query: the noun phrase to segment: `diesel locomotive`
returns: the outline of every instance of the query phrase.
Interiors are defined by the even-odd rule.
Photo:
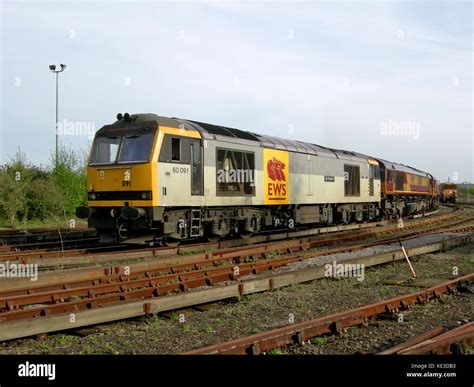
[[[333,149],[310,143],[257,134],[247,131],[184,119],[163,117],[153,114],[118,114],[115,122],[98,130],[94,139],[87,169],[88,203],[75,211],[78,217],[88,219],[89,226],[96,228],[103,240],[175,243],[186,239],[199,238],[214,240],[230,235],[245,237],[265,230],[368,221],[384,218],[394,218],[427,211],[436,208],[438,199],[436,180],[431,174],[411,167],[351,151]]]
[[[450,202],[452,203],[456,203],[457,198],[458,194],[457,189],[457,185],[452,183],[443,183],[439,185],[439,192],[440,200],[442,203],[446,203]]]

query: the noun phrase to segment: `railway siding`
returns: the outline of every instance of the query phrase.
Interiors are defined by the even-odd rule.
[[[182,308],[188,306],[211,302],[258,292],[271,290],[281,287],[308,281],[324,277],[324,267],[313,267],[308,269],[287,273],[272,275],[266,278],[250,280],[243,282],[173,295],[135,301],[125,301],[115,305],[94,308],[70,314],[48,316],[22,321],[1,323],[0,328],[0,337],[1,341],[43,333],[80,327],[153,313]],[[473,241],[471,235],[463,235],[406,250],[411,257],[445,249]],[[405,259],[402,251],[378,254],[361,258],[357,262],[367,267],[396,260]]]

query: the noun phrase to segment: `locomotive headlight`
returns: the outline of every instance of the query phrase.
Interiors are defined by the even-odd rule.
[[[89,199],[91,200],[95,200],[96,198],[96,194],[94,193],[89,193]]]
[[[144,191],[139,193],[139,197],[137,197],[141,200],[151,200],[152,196],[152,195],[151,191]]]

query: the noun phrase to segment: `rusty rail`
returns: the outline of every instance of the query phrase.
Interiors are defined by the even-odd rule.
[[[349,251],[354,251],[362,249],[374,244],[365,244],[354,246],[339,248],[317,253],[307,252],[301,254],[272,258],[268,258],[266,249],[255,251],[253,257],[260,257],[255,262],[241,263],[244,255],[240,249],[219,253],[219,257],[204,261],[167,265],[157,264],[149,266],[147,270],[131,272],[125,274],[120,272],[113,274],[107,269],[98,277],[76,281],[6,290],[0,292],[0,321],[9,321],[86,309],[108,303],[132,299],[165,295],[174,292],[184,292],[196,287],[210,286],[227,281],[233,281],[250,274],[260,274],[289,264],[327,255]],[[298,245],[302,250],[312,248],[311,244]],[[42,306],[33,308],[21,308],[26,306],[40,304]],[[238,266],[233,266],[234,262],[238,262]]]
[[[463,281],[471,281],[474,277],[474,272],[454,280],[445,282],[426,290],[386,300],[373,304],[300,323],[294,324],[262,333],[194,350],[186,353],[194,355],[203,354],[259,354],[269,350],[296,342],[302,344],[310,338],[321,335],[338,333],[348,327],[362,324],[370,318],[386,312],[395,313],[400,309],[405,309],[415,303],[424,303],[433,298],[439,298],[442,293],[449,292],[454,292],[456,287]]]
[[[314,280],[325,277],[325,270],[323,266],[316,266],[297,270],[237,281],[233,281],[184,293],[168,295],[146,297],[148,289],[140,289],[120,294],[124,296],[120,301],[116,302],[105,303],[92,295],[87,303],[82,303],[81,310],[72,303],[61,305],[61,300],[57,299],[53,307],[56,308],[56,313],[49,313],[49,309],[42,312],[41,306],[36,305],[37,318],[23,318],[19,320],[0,323],[0,341],[50,332],[124,319],[196,305],[254,293],[267,291],[290,285]],[[468,243],[472,241],[472,236],[458,236],[445,240],[407,249],[410,256],[425,254]],[[401,250],[379,253],[374,255],[351,259],[345,262],[350,264],[359,263],[368,267],[403,259]],[[69,314],[59,313],[61,306],[73,309]],[[75,321],[70,320],[71,313],[75,316]]]
[[[445,328],[441,326],[438,326],[434,328],[417,336],[410,340],[380,352],[377,354],[384,355],[390,355],[395,354],[403,350],[425,341],[439,335],[444,332],[445,332]]]
[[[474,322],[470,322],[459,327],[438,335],[436,336],[398,351],[397,353],[401,355],[438,354],[458,354],[463,352],[462,346],[468,344],[466,345],[474,346]]]
[[[202,261],[167,265],[157,264],[148,266],[147,270],[130,272],[125,274],[116,269],[113,275],[109,269],[105,269],[102,275],[90,279],[86,278],[75,281],[5,290],[0,292],[0,309],[4,309],[0,316],[0,321],[39,316],[49,313],[61,313],[76,309],[89,308],[92,301],[98,305],[105,303],[135,298],[157,296],[191,289],[202,286],[211,286],[220,282],[237,280],[241,277],[250,274],[258,274],[293,263],[303,261],[307,259],[348,251],[356,251],[374,244],[364,244],[355,246],[339,248],[317,253],[305,253],[268,259],[266,246],[261,250],[253,248],[252,263],[242,263],[242,258],[247,256],[238,249],[219,252],[219,258],[215,257]],[[299,250],[314,248],[313,243],[297,244]],[[47,303],[41,307],[23,310],[18,308],[28,305]],[[84,299],[70,303],[65,301],[79,297]],[[283,244],[282,249],[286,251],[294,251]],[[233,265],[236,261],[238,270]],[[114,296],[109,293],[119,293]]]
[[[40,282],[34,284],[36,293],[43,291],[60,290],[67,284],[69,288],[84,286],[91,286],[106,282],[117,281],[110,276],[123,274],[128,267],[128,280],[142,276],[164,276],[168,275],[167,280],[173,280],[171,275],[191,270],[198,274],[208,272],[204,269],[236,263],[237,264],[260,261],[260,267],[255,263],[251,268],[253,274],[293,262],[344,252],[351,252],[378,245],[392,243],[398,240],[410,239],[422,234],[431,233],[431,229],[412,232],[398,238],[394,237],[382,239],[374,242],[337,248],[316,252],[307,251],[315,248],[338,242],[349,241],[361,237],[350,235],[343,237],[310,241],[304,240],[289,241],[219,250],[178,257],[163,257],[159,261],[101,268],[95,267],[75,270],[54,272],[41,275]],[[3,289],[0,288],[0,297],[5,297],[29,293],[31,282],[23,279],[9,279],[3,281]],[[474,225],[466,226],[447,227],[445,231],[457,232],[470,230],[474,229]],[[290,255],[267,259],[275,253]],[[140,252],[133,251],[129,254],[140,254]],[[19,290],[12,294],[12,289]],[[179,280],[175,275],[175,282]],[[292,255],[297,252],[301,254]]]

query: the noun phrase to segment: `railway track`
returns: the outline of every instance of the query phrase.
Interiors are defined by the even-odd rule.
[[[441,205],[448,207],[457,208],[463,207],[466,208],[474,208],[474,203],[457,203],[453,204],[449,203],[445,203]]]
[[[24,261],[34,259],[56,258],[61,259],[64,265],[64,258],[69,257],[87,256],[94,257],[94,253],[100,253],[100,250],[106,250],[103,252],[109,252],[114,249],[123,251],[130,250],[136,250],[142,252],[146,255],[151,253],[154,256],[186,253],[189,251],[209,249],[217,249],[229,247],[250,245],[260,243],[280,240],[305,236],[320,235],[334,233],[342,233],[378,227],[388,223],[385,221],[371,223],[361,224],[342,225],[301,230],[287,230],[270,234],[260,234],[247,239],[228,239],[217,242],[212,242],[184,243],[178,247],[172,246],[147,247],[142,245],[132,244],[123,244],[111,246],[102,244],[99,246],[93,245],[84,247],[79,249],[69,248],[63,244],[61,252],[57,249],[59,242],[50,242],[51,248],[39,248],[47,246],[47,243],[27,244],[16,246],[0,246],[0,261],[15,260]],[[135,258],[135,254],[130,254],[131,258]],[[98,242],[96,238],[90,242]]]
[[[444,327],[439,326],[412,339],[406,342],[381,352],[378,354],[385,355],[391,355],[395,354],[404,355],[421,355],[432,354],[445,355],[462,354],[464,345],[474,346],[474,322],[470,322],[453,329],[446,331]]]
[[[311,338],[323,335],[340,333],[346,328],[367,323],[369,319],[385,313],[396,314],[400,310],[405,310],[415,303],[423,304],[433,299],[440,299],[442,293],[455,292],[457,288],[465,282],[474,280],[474,272],[455,279],[439,284],[426,290],[397,297],[354,309],[275,329],[265,332],[194,350],[185,354],[192,355],[215,354],[260,354],[275,348],[281,347],[295,342],[302,345]],[[439,329],[411,342],[386,353],[412,354],[450,353],[453,344],[467,343],[474,344],[474,323],[469,323],[443,334]]]
[[[261,243],[269,242],[287,238],[294,238],[300,236],[317,235],[334,232],[339,234],[374,227],[378,227],[385,222],[377,222],[372,224],[341,226],[318,228],[302,231],[289,231],[279,232],[269,235],[259,235],[250,239],[242,240],[231,239],[218,242],[190,243],[179,246],[141,247],[137,246],[136,250],[145,256],[161,256],[174,254],[179,255],[194,251],[205,250],[220,249],[232,247],[245,246]],[[3,252],[0,249],[0,260],[23,260],[55,258],[61,259],[63,264],[68,264],[64,262],[64,258],[69,257],[75,257],[88,255],[93,260],[96,249],[78,249],[61,252],[44,250]],[[133,258],[137,255],[133,252],[129,257],[126,253],[123,258]],[[111,260],[120,260],[119,256],[121,252],[118,252],[117,257],[111,256]],[[128,245],[118,245],[124,248]]]
[[[31,250],[40,249],[44,251],[47,249],[68,249],[77,248],[80,246],[92,246],[98,243],[99,239],[95,230],[83,227],[79,227],[74,229],[68,228],[44,228],[28,230],[13,230],[0,232],[0,253],[5,254],[26,250]]]
[[[59,227],[61,228],[53,227],[39,227],[37,228],[24,229],[4,230],[0,230],[0,238],[9,237],[13,237],[25,235],[27,236],[31,235],[37,235],[41,237],[48,234],[53,233],[57,233],[59,232],[64,233],[68,232],[73,229],[69,228]],[[72,230],[80,231],[91,230],[90,228],[80,226]]]
[[[256,236],[252,241],[232,240],[215,243],[193,244],[177,247],[157,247],[140,249],[132,249],[128,251],[112,251],[97,252],[97,250],[73,250],[58,254],[58,252],[20,252],[0,254],[0,261],[16,261],[26,263],[38,263],[42,269],[54,268],[59,266],[63,267],[78,267],[86,265],[111,263],[115,262],[157,258],[162,257],[196,254],[197,251],[208,251],[213,257],[223,255],[230,251],[237,249],[248,252],[253,250],[260,251],[281,251],[285,249],[306,249],[345,242],[367,239],[383,233],[397,234],[402,237],[408,232],[418,227],[425,227],[420,232],[427,232],[426,226],[432,225],[430,230],[434,231],[451,226],[456,226],[474,220],[474,217],[454,220],[464,214],[464,210],[460,209],[449,213],[433,217],[405,223],[403,227],[395,226],[366,225],[360,229],[353,229],[353,225],[348,226],[352,229],[346,230],[343,226],[331,227],[335,230],[341,230],[336,236],[324,238],[321,234],[321,229],[306,230],[301,238],[297,236],[303,232],[285,232],[272,237]],[[289,239],[278,243],[278,237],[284,238]],[[436,223],[444,223],[436,227]],[[234,247],[225,248],[229,245]]]
[[[464,232],[474,229],[473,218],[456,219],[464,213],[462,209],[438,217],[407,225],[402,229],[392,226],[380,227],[375,230],[360,230],[356,233],[344,233],[336,237],[316,238],[308,238],[215,250],[190,255],[163,257],[155,261],[104,267],[90,267],[72,270],[54,271],[42,274],[38,282],[33,282],[28,278],[13,278],[8,281],[2,279],[0,290],[0,325],[23,321],[33,323],[49,317],[61,316],[70,313],[85,312],[93,310],[107,310],[110,306],[150,299],[159,299],[199,292],[199,288],[208,289],[217,289],[228,284],[237,284],[239,294],[244,294],[248,285],[246,277],[270,274],[275,270],[311,260],[313,261],[336,254],[359,251],[374,246],[387,245],[402,241],[408,241],[421,235],[444,232],[455,233]],[[402,258],[398,246],[373,257],[362,257],[353,261],[364,261],[368,266]],[[378,233],[393,233],[394,235],[380,240],[358,244],[354,242],[371,237]],[[452,235],[447,239],[454,240],[456,244],[470,242],[472,237],[465,235],[458,237]],[[323,250],[314,249],[342,243],[349,245]],[[439,242],[435,250],[449,246],[449,240]],[[268,286],[271,290],[276,285],[270,277]],[[130,253],[141,255],[142,251]],[[148,308],[142,305],[142,312]],[[381,260],[377,256],[384,256]]]
[[[61,287],[67,286],[69,293],[73,289],[83,287],[87,289],[93,288],[101,292],[99,285],[103,285],[103,293],[111,289],[110,283],[116,283],[116,291],[120,290],[120,284],[127,281],[126,288],[133,285],[142,286],[149,280],[149,286],[153,286],[157,294],[165,294],[169,292],[183,291],[200,286],[209,286],[217,282],[228,280],[234,280],[238,277],[250,274],[257,274],[272,270],[292,263],[301,262],[308,259],[361,250],[374,246],[412,239],[421,234],[426,234],[434,230],[430,228],[423,230],[418,230],[363,244],[350,244],[346,246],[328,249],[321,251],[314,251],[314,249],[326,246],[357,241],[365,235],[352,235],[340,236],[336,239],[331,238],[319,240],[297,240],[237,248],[224,249],[180,257],[163,258],[155,262],[108,267],[101,270],[95,268],[83,269],[79,271],[65,271],[42,276],[43,288],[36,283],[34,290],[26,287],[19,289],[15,294],[7,293],[0,288],[0,296],[26,295],[30,292],[55,291],[61,291]],[[459,226],[459,220],[454,224],[444,225],[450,232],[458,232],[472,230],[474,226]],[[238,275],[235,274],[238,266]],[[71,278],[71,273],[76,275]],[[46,301],[50,296],[45,296]]]
[[[471,346],[474,345],[474,323],[471,322],[429,339],[412,346],[406,348],[396,353],[398,354],[405,355],[438,354],[459,354],[463,352],[462,347],[466,344]]]
[[[0,255],[7,256],[14,256],[20,252],[29,257],[64,256],[65,254],[69,256],[81,255],[95,252],[108,246],[104,244],[97,245],[99,239],[95,230],[84,227],[74,229],[66,228],[36,228],[28,230],[8,230],[0,232]],[[289,238],[363,229],[384,225],[388,221],[378,221],[370,223],[319,227],[308,229],[265,232],[243,240],[229,239],[214,243],[195,243],[186,241],[180,246],[181,250],[205,246],[213,248],[220,248],[278,240]],[[439,210],[431,212],[406,218],[413,219],[435,215]],[[144,248],[140,245],[134,245],[120,244],[115,246],[125,249],[135,246],[136,249]],[[162,247],[162,250],[173,250],[176,246]],[[78,239],[69,239],[73,237]]]
[[[273,269],[301,261],[303,257],[293,256],[284,258],[264,259],[259,262],[239,264],[237,274],[233,265],[220,267],[218,262],[212,261],[212,268],[203,269],[195,265],[191,268],[174,265],[163,267],[149,267],[144,271],[134,271],[126,275],[122,272],[126,267],[96,270],[94,275],[87,276],[82,273],[75,280],[67,281],[58,276],[56,285],[49,281],[48,285],[13,288],[0,293],[0,341],[32,334],[64,329],[73,327],[67,319],[71,312],[75,315],[85,313],[88,317],[81,318],[79,326],[131,317],[166,310],[247,294],[257,291],[271,290],[278,287],[324,277],[324,268],[320,266],[299,270],[295,272],[245,279],[245,274],[254,274],[271,273]],[[438,250],[472,241],[471,236],[461,236],[417,248],[407,249],[408,254],[415,255]],[[369,266],[390,262],[404,257],[399,250],[392,250],[387,252],[353,259],[347,262],[353,263],[357,262]]]

